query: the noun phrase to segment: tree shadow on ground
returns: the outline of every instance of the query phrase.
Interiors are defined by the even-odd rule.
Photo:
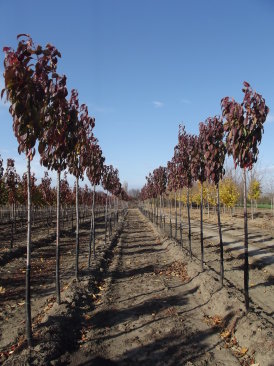
[[[173,366],[182,365],[186,365],[187,362],[194,362],[198,359],[203,359],[204,364],[211,364],[210,362],[214,360],[211,352],[218,348],[222,342],[221,340],[213,342],[210,337],[219,332],[219,328],[210,328],[203,331],[197,331],[193,333],[193,329],[188,329],[186,325],[182,324],[168,334],[163,337],[156,334],[152,334],[152,339],[144,345],[138,346],[125,352],[118,360],[114,362],[108,359],[101,357],[94,357],[78,365],[81,366],[88,366],[97,365],[95,361],[103,362],[106,361],[105,365],[155,365],[159,366],[167,364]],[[104,363],[98,363],[98,365],[104,365]]]
[[[118,310],[116,309],[103,310],[95,314],[92,320],[92,325],[96,328],[112,327],[120,323],[138,318],[139,316],[150,315],[156,313],[172,306],[179,306],[186,305],[188,301],[186,298],[178,295],[161,298],[157,298],[149,300],[137,305],[130,308]]]

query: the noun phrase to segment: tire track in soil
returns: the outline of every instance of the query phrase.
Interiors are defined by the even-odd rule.
[[[184,278],[184,282],[175,272],[169,275],[167,270],[176,259],[175,254],[169,246],[165,246],[160,240],[151,223],[136,209],[130,209],[128,214],[120,241],[115,251],[115,256],[105,279],[101,284],[99,297],[94,310],[86,311],[85,317],[87,321],[82,330],[82,337],[78,342],[79,350],[70,356],[70,365],[163,365],[239,365],[239,361],[232,355],[228,349],[223,348],[218,334],[218,330],[207,326],[203,320],[202,303],[199,303],[199,296],[194,296],[198,289],[193,283],[191,279]]]

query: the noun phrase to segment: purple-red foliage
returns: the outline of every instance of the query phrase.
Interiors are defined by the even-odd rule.
[[[247,82],[243,82],[244,86],[242,90],[244,94],[243,102],[241,104],[236,102],[233,98],[226,97],[221,100],[222,114],[226,120],[224,126],[226,133],[226,144],[229,155],[233,156],[235,167],[238,165],[242,168],[251,169],[257,159],[259,151],[258,148],[262,138],[262,134],[264,130],[263,125],[266,119],[269,109],[266,105],[265,100],[261,95],[252,90],[251,86]]]
[[[207,180],[206,179],[205,158],[204,142],[203,138],[205,127],[204,123],[200,123],[199,128],[199,136],[192,136],[191,141],[192,146],[191,155],[191,172],[194,180],[198,180],[202,183]]]
[[[55,197],[54,190],[51,188],[51,184],[52,180],[49,176],[48,172],[46,172],[45,171],[44,176],[41,180],[41,184],[39,185],[39,189],[42,195],[45,204],[49,205],[53,205],[53,204]]]
[[[222,178],[225,172],[224,168],[224,164],[226,153],[226,149],[224,141],[224,128],[222,119],[216,116],[212,118],[210,117],[206,120],[205,127],[203,130],[203,137],[204,151],[206,174],[208,179],[217,185]]]
[[[177,191],[178,188],[180,188],[180,179],[178,165],[174,157],[167,163],[167,184],[169,192],[174,190]]]
[[[115,195],[119,195],[121,191],[121,185],[119,179],[119,174],[118,169],[114,169],[112,165],[109,166],[105,165],[104,166],[102,180],[102,185],[104,189],[111,193]]]
[[[7,165],[6,170],[4,176],[4,182],[5,182],[8,193],[8,200],[9,204],[14,204],[17,202],[18,198],[17,190],[20,182],[20,177],[17,173],[15,168],[14,159],[7,159]]]
[[[103,173],[104,169],[104,163],[105,159],[102,154],[102,151],[96,140],[95,141],[90,143],[89,148],[89,160],[86,173],[88,178],[92,185],[99,185],[102,178]]]
[[[179,167],[180,181],[180,188],[183,186],[191,187],[192,185],[193,179],[191,171],[191,161],[193,145],[192,145],[194,137],[186,133],[184,126],[180,125],[179,127],[178,140],[178,144],[175,148],[175,158],[177,163]]]
[[[55,47],[48,43],[44,49],[40,45],[35,46],[30,36],[25,34],[21,34],[17,36],[19,40],[16,51],[9,47],[4,47],[3,50],[5,52],[4,69],[5,88],[1,91],[1,98],[6,92],[6,97],[11,103],[9,110],[13,118],[13,129],[19,145],[18,148],[19,153],[24,151],[31,159],[35,152],[34,147],[37,140],[43,131],[44,119],[44,112],[47,105],[47,94],[49,93],[50,81],[56,70],[58,59],[61,55]]]
[[[161,166],[160,167],[154,170],[153,173],[153,178],[156,195],[161,195],[165,192],[167,184],[167,175],[166,168]]]

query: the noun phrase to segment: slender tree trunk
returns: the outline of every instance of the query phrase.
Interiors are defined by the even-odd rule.
[[[177,191],[175,191],[175,204],[174,202],[175,206],[175,239],[177,239]]]
[[[204,269],[204,250],[203,233],[203,182],[201,182],[201,196],[200,213],[200,232],[201,250],[201,266],[202,272]]]
[[[156,205],[155,198],[153,198],[154,209],[154,213],[153,218],[154,216],[153,221],[155,224],[156,222]]]
[[[78,273],[79,255],[79,179],[80,178],[76,177],[76,258],[75,273],[75,277],[78,281]]]
[[[89,246],[88,263],[88,267],[90,267],[91,261],[92,242],[93,228],[93,214],[91,211],[90,225],[90,229],[89,242]]]
[[[108,221],[107,217],[108,213],[108,192],[106,196],[105,211],[105,244],[107,240],[107,225],[108,227],[107,223],[108,225],[107,219]]]
[[[13,205],[14,205],[12,202],[11,213],[11,236],[10,245],[10,249],[13,249],[14,235],[14,214]]]
[[[182,231],[182,201],[181,203],[182,195],[182,191],[180,188],[180,194],[179,192],[180,196],[179,203],[179,207],[180,223],[180,244],[182,248],[183,246]]]
[[[248,228],[247,207],[247,197],[246,176],[246,170],[245,167],[243,171],[244,187],[244,287],[245,303],[246,311],[250,310],[249,309],[249,268],[248,247]]]
[[[171,200],[169,197],[169,204],[170,210],[169,214],[170,218],[170,238],[172,238],[172,229],[171,214],[171,203],[172,205]]]
[[[109,196],[108,209],[108,226],[109,238],[110,240],[111,232],[111,196]]]
[[[27,251],[26,274],[26,335],[29,348],[32,346],[32,332],[31,311],[30,292],[30,288],[31,266],[31,187],[30,164],[30,158],[28,155],[27,160]]]
[[[14,216],[13,214],[14,220],[14,230],[15,236],[17,232],[17,228],[16,219],[17,219],[16,214],[16,203],[14,203],[14,208],[13,206],[14,212]]]
[[[158,226],[158,196],[156,199],[156,223]]]
[[[91,247],[93,244],[93,253],[94,259],[96,255],[95,252],[95,185],[93,185],[93,190],[92,205],[91,222],[90,231],[89,250],[88,263],[88,267],[90,267],[91,257]]]
[[[60,172],[58,169],[57,174],[57,202],[56,223],[56,296],[57,302],[59,305],[61,301],[60,298]]]
[[[189,228],[188,232],[189,246],[190,257],[192,260],[192,256],[191,239],[191,225],[190,214],[190,210],[189,193],[189,186],[187,189],[187,203],[188,219],[188,230]]]
[[[162,195],[160,195],[160,229],[162,226]]]
[[[92,210],[92,214],[93,226],[92,224],[93,232],[92,238],[93,242],[93,254],[95,259],[95,191],[96,187],[94,184],[93,189],[93,193]]]
[[[220,206],[219,187],[219,182],[217,185],[217,209],[218,227],[219,232],[220,248],[220,277],[221,287],[223,287],[224,273],[224,266],[223,249],[222,230],[221,224],[220,211]]]
[[[163,219],[163,227],[165,232],[165,199],[166,198],[162,197],[162,202],[163,210],[162,208],[163,215],[162,213]]]

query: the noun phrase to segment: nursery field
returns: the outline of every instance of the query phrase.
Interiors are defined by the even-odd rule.
[[[184,234],[183,250],[180,241],[169,237],[167,224],[166,231],[157,227],[138,208],[130,208],[124,216],[120,216],[119,222],[105,242],[104,231],[104,221],[97,220],[98,237],[96,243],[96,258],[92,260],[91,269],[87,269],[89,224],[82,220],[80,235],[80,271],[79,281],[74,280],[74,237],[69,229],[62,230],[61,271],[62,289],[60,306],[54,300],[54,240],[34,236],[32,292],[33,347],[28,350],[24,333],[24,301],[23,280],[24,257],[10,258],[1,268],[1,280],[5,279],[1,285],[7,289],[1,295],[1,362],[5,365],[158,365],[273,365],[273,305],[274,301],[272,263],[266,263],[263,258],[250,268],[250,286],[251,308],[249,312],[245,312],[242,284],[240,248],[233,249],[233,243],[225,245],[225,276],[224,287],[220,286],[218,271],[218,255],[217,230],[212,223],[205,223],[204,231],[205,245],[205,269],[201,271],[199,256],[199,237],[195,230],[197,218],[193,217],[193,234],[192,238],[193,256],[190,261],[187,238]],[[232,225],[232,237],[241,245],[241,230]],[[228,238],[228,222],[224,227],[224,243]],[[175,236],[175,227],[173,222],[173,236]]]
[[[273,223],[273,217],[271,212],[258,211],[253,220],[249,219],[249,294],[253,309],[265,316],[274,326],[273,316],[274,312],[273,302],[274,276],[274,246]],[[228,286],[232,286],[238,289],[239,293],[243,300],[243,280],[244,238],[243,215],[240,213],[232,216],[229,214],[222,214],[222,233],[224,244],[224,275]],[[210,213],[210,215],[205,214],[203,218],[204,250],[204,260],[206,267],[210,269],[218,276],[220,269],[220,259],[219,236],[217,224],[217,219],[215,213]],[[179,214],[177,217],[177,230],[175,230],[176,224],[176,217],[174,209],[171,213],[171,218],[172,232],[170,229],[170,218],[169,211],[165,209],[165,224],[162,229],[165,234],[176,239],[183,250],[189,254],[189,247],[187,218],[185,210],[182,210],[182,242],[180,237]],[[191,242],[193,258],[199,262],[201,257],[200,236],[200,212],[196,209],[192,209],[191,216],[192,242]]]
[[[0,365],[75,366],[141,365],[146,366],[274,366],[274,211],[273,120],[273,50],[269,46],[273,36],[270,2],[260,2],[226,7],[208,2],[159,2],[156,7],[153,2],[85,2],[84,6],[63,6],[62,2],[55,2],[54,7],[31,4],[1,4],[2,28],[7,31],[0,35],[2,50],[0,84],[1,149],[0,154]],[[246,63],[248,49],[254,51]],[[26,20],[34,38],[24,26]]]

